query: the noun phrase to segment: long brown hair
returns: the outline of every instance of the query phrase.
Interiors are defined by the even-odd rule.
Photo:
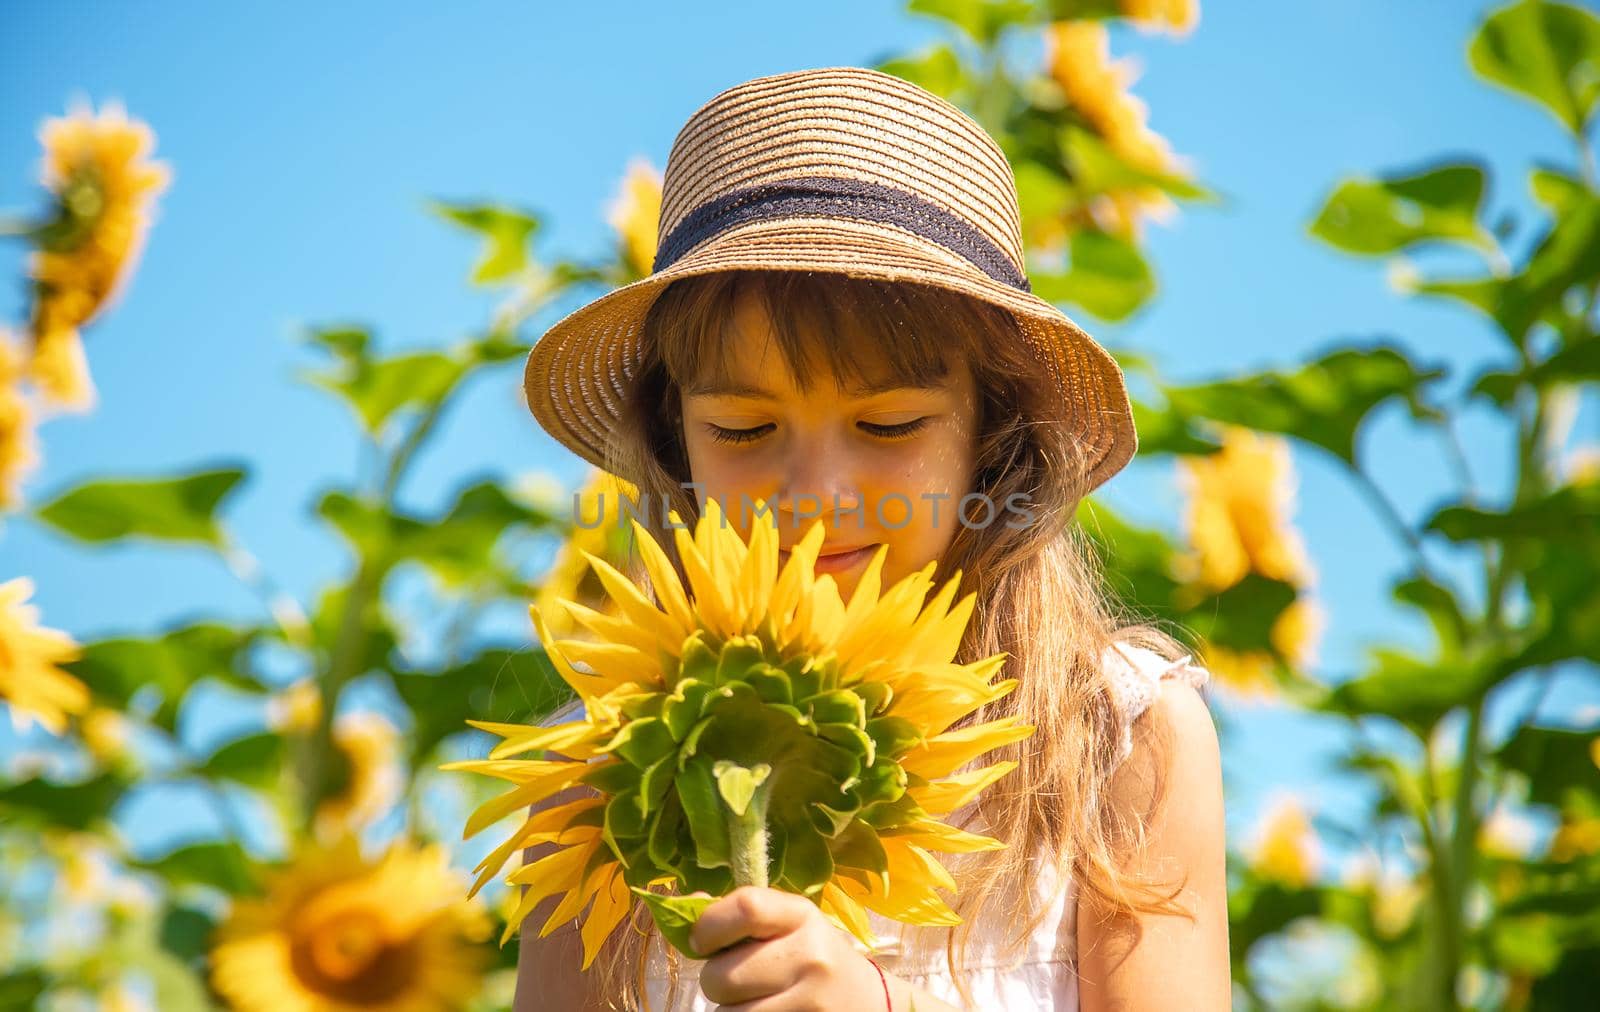
[[[976,590],[976,605],[957,659],[963,663],[1006,651],[1005,677],[1020,679],[1018,690],[966,719],[969,724],[1020,712],[1038,729],[1033,737],[993,755],[1017,760],[1020,768],[988,789],[978,802],[985,829],[1009,845],[974,857],[954,905],[964,920],[957,928],[908,930],[910,944],[943,943],[953,970],[974,924],[996,895],[1015,895],[1003,921],[1017,927],[1006,951],[1016,953],[1048,912],[1022,892],[998,887],[1034,879],[1035,861],[1054,860],[1077,881],[1080,897],[1115,915],[1148,912],[1190,914],[1174,901],[1185,883],[1166,890],[1125,870],[1143,847],[1149,811],[1125,812],[1107,803],[1123,730],[1102,658],[1114,641],[1144,646],[1175,661],[1196,651],[1151,623],[1136,621],[1128,606],[1106,591],[1092,542],[1075,522],[1084,493],[1082,448],[1057,411],[1059,397],[1010,312],[933,286],[800,271],[740,270],[679,278],[660,295],[643,323],[643,348],[625,415],[610,445],[606,470],[633,483],[641,495],[641,520],[683,574],[661,504],[668,501],[689,524],[699,515],[683,440],[680,391],[698,380],[728,370],[728,325],[741,294],[761,298],[791,372],[803,390],[816,378],[817,353],[840,381],[864,379],[858,348],[874,344],[908,384],[942,375],[960,355],[971,369],[981,402],[972,491],[1000,503],[1019,493],[1037,520],[1024,526],[963,522],[937,568],[937,582],[961,571],[961,594]],[[596,984],[616,1008],[641,1009],[653,926],[641,909],[608,943],[593,970]],[[646,590],[649,583],[636,565],[634,576]]]

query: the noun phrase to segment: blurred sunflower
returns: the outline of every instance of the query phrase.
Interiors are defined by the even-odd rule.
[[[1191,32],[1198,23],[1199,13],[1198,0],[1119,0],[1120,13],[1142,29],[1165,29],[1173,34],[1182,35]]]
[[[624,563],[629,532],[619,521],[623,496],[637,501],[638,493],[633,483],[596,468],[583,486],[570,501],[575,512],[573,530],[561,547],[543,579],[535,601],[542,614],[546,615],[551,630],[558,635],[570,635],[576,630],[575,621],[555,603],[564,598],[611,615],[616,613],[616,603],[606,595],[604,585],[590,567],[585,555],[594,555],[617,567]]]
[[[239,898],[218,932],[211,958],[213,983],[233,1008],[253,1012],[436,1012],[466,1008],[477,993],[487,954],[480,943],[491,933],[490,917],[480,904],[462,899],[461,888],[442,847],[396,843],[375,863],[365,861],[353,836],[326,847],[311,846],[269,880],[262,898]]]
[[[1132,168],[1160,176],[1187,176],[1190,168],[1172,152],[1166,140],[1147,126],[1147,105],[1126,90],[1139,73],[1136,64],[1129,60],[1113,61],[1110,57],[1107,30],[1102,22],[1089,20],[1066,20],[1051,23],[1045,31],[1047,73],[1060,88],[1070,106],[1102,140],[1111,153]],[[1136,237],[1142,217],[1169,221],[1177,207],[1156,185],[1143,183],[1092,195],[1087,209],[1092,222],[1100,229],[1127,238]],[[1037,242],[1049,237],[1035,236]]]
[[[958,720],[1015,689],[1015,679],[991,684],[1005,654],[964,665],[953,663],[976,595],[952,605],[959,572],[929,599],[934,562],[879,594],[885,546],[870,560],[847,606],[831,575],[813,572],[826,530],[815,521],[781,566],[773,514],[758,507],[748,545],[712,499],[691,534],[675,512],[670,515],[689,590],[643,525],[633,522],[640,551],[660,608],[604,559],[584,555],[622,612],[613,617],[576,603],[557,602],[599,640],[556,639],[537,605],[529,611],[550,659],[586,706],[583,719],[549,727],[469,721],[505,739],[485,759],[449,763],[441,767],[485,773],[516,785],[473,811],[464,830],[467,837],[576,783],[592,786],[599,794],[536,812],[478,865],[474,894],[523,846],[554,843],[556,850],[510,874],[508,882],[529,886],[507,925],[502,944],[546,897],[562,897],[541,930],[544,935],[583,913],[584,968],[631,908],[630,889],[669,884],[720,895],[745,880],[811,896],[825,914],[871,946],[865,910],[913,924],[952,925],[960,920],[936,891],[957,885],[932,853],[993,849],[1001,843],[939,822],[1016,765],[1009,761],[957,774],[980,755],[1033,733],[1014,717],[949,731]],[[548,749],[557,758],[508,759]],[[766,850],[769,828],[782,847]]]
[[[622,259],[629,282],[652,274],[658,239],[657,234],[661,209],[663,181],[660,173],[646,159],[636,158],[629,165],[618,193],[608,208],[607,219],[619,238]]]
[[[29,375],[42,394],[60,408],[82,411],[92,406],[95,395],[82,350],[80,329],[117,298],[137,263],[153,213],[153,202],[171,180],[167,165],[146,159],[155,138],[146,124],[128,118],[120,102],[108,102],[97,116],[87,102],[78,100],[64,117],[47,119],[38,133],[44,152],[40,182],[55,196],[52,219],[34,233],[37,249],[28,263],[35,294],[29,329],[34,343]]]
[[[1183,595],[1192,604],[1230,588],[1252,573],[1305,589],[1315,582],[1315,572],[1307,551],[1289,518],[1294,508],[1295,480],[1287,441],[1238,426],[1222,426],[1222,450],[1209,455],[1179,457],[1178,482],[1188,501],[1185,524],[1189,550],[1177,557],[1177,577],[1186,585]],[[1326,620],[1315,599],[1302,594],[1279,612],[1268,632],[1272,647],[1292,668],[1301,669],[1313,663]],[[1223,644],[1207,643],[1207,666],[1232,688],[1246,695],[1270,695],[1276,690],[1275,659],[1265,650],[1235,650]]]
[[[1259,876],[1296,888],[1306,888],[1316,879],[1320,849],[1317,837],[1309,819],[1298,800],[1285,796],[1275,800],[1262,817],[1250,855],[1250,867]]]
[[[111,767],[130,763],[133,758],[130,750],[133,724],[125,715],[118,711],[107,707],[92,706],[87,714],[79,722],[79,733],[86,749],[102,767]]]
[[[119,978],[101,988],[97,998],[97,1012],[156,1012],[156,1006],[144,992],[129,985],[128,981]]]
[[[16,509],[22,501],[20,487],[23,481],[36,467],[39,461],[35,431],[36,422],[33,410],[21,388],[24,365],[24,353],[18,341],[6,329],[0,328],[0,511]]]
[[[1390,871],[1371,855],[1364,855],[1354,874],[1347,876],[1345,886],[1352,892],[1365,897],[1370,917],[1379,938],[1389,940],[1397,938],[1410,927],[1428,892],[1427,881],[1417,877],[1400,874]]]
[[[314,679],[307,677],[298,680],[272,696],[267,703],[267,724],[274,730],[287,734],[305,733],[315,728],[321,717],[321,690]]]
[[[80,658],[81,652],[75,641],[65,632],[38,626],[39,608],[25,603],[32,595],[35,587],[30,577],[17,577],[0,584],[0,696],[8,705],[14,729],[21,731],[32,721],[59,735],[67,726],[67,715],[85,713],[90,706],[91,694],[83,683],[55,665]]]
[[[403,771],[400,764],[400,737],[398,729],[385,718],[373,712],[354,712],[341,715],[332,727],[333,743],[344,755],[349,773],[344,789],[322,802],[315,817],[315,831],[320,839],[333,839],[345,832],[357,832],[389,811],[399,799],[403,790]]]

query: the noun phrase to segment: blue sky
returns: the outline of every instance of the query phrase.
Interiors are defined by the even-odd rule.
[[[358,435],[338,404],[293,381],[293,371],[317,362],[293,337],[301,326],[344,321],[370,323],[386,347],[446,344],[482,324],[492,300],[465,282],[474,244],[424,211],[425,198],[507,201],[545,216],[541,249],[598,256],[612,241],[602,215],[629,160],[640,155],[661,167],[680,123],[715,92],[753,76],[806,67],[868,63],[945,38],[945,26],[885,2],[822,0],[807,5],[693,4],[292,4],[263,7],[12,2],[0,14],[6,57],[0,64],[0,208],[36,207],[34,123],[64,111],[70,95],[120,99],[159,133],[158,155],[175,169],[137,279],[121,305],[87,338],[100,408],[50,421],[40,431],[46,462],[24,490],[36,502],[92,476],[161,474],[247,460],[253,474],[226,514],[230,530],[302,602],[348,567],[343,549],[307,512],[312,495],[355,470]],[[1464,47],[1484,3],[1350,1],[1278,5],[1204,3],[1198,31],[1184,40],[1117,29],[1112,48],[1144,66],[1134,91],[1151,106],[1151,123],[1227,201],[1149,230],[1148,250],[1163,287],[1155,304],[1119,326],[1079,317],[1104,343],[1154,356],[1171,379],[1193,380],[1306,360],[1331,342],[1387,336],[1454,368],[1457,386],[1503,350],[1494,332],[1464,311],[1394,297],[1379,263],[1348,259],[1306,238],[1305,226],[1336,179],[1465,153],[1489,160],[1492,206],[1531,215],[1524,176],[1529,160],[1572,160],[1553,118],[1471,77]],[[20,516],[0,529],[0,577],[30,574],[46,621],[85,640],[203,615],[256,616],[259,602],[207,554],[132,546],[89,551]],[[1387,641],[1425,648],[1423,627],[1389,606],[1387,588],[1406,560],[1338,464],[1298,447],[1299,515],[1330,621],[1318,673],[1338,679],[1358,668],[1364,644]],[[436,508],[468,477],[546,471],[575,482],[585,466],[539,430],[520,403],[519,367],[478,379],[401,494],[414,508]],[[1275,789],[1292,789],[1339,807],[1353,797],[1327,786],[1322,763],[1344,740],[1328,724],[1264,708],[1238,711],[1226,744],[1230,826],[1243,828]],[[1425,516],[1454,493],[1441,449],[1393,404],[1373,418],[1361,441],[1378,479],[1408,517]],[[1181,506],[1168,464],[1138,461],[1106,488],[1104,500],[1146,522],[1175,527]],[[1504,495],[1512,455],[1508,437],[1483,413],[1467,415],[1462,433],[1475,475],[1492,499]],[[1557,715],[1600,700],[1575,674],[1560,684],[1544,711]],[[0,290],[0,320],[22,315],[22,285]],[[22,277],[21,249],[0,248],[0,277]],[[1600,426],[1591,397],[1574,428],[1592,443]],[[515,609],[500,627],[505,638],[531,635]]]

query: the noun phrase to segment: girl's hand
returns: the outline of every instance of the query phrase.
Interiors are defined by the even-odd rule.
[[[855,948],[849,936],[825,918],[818,907],[804,897],[773,889],[747,886],[737,889],[706,908],[691,931],[691,943],[696,952],[717,953],[706,961],[699,978],[702,994],[728,1012],[796,1012],[821,1009],[872,1009],[883,1005],[883,983],[874,965]]]

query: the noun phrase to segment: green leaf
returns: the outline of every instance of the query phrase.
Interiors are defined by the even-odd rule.
[[[971,79],[953,48],[943,43],[928,47],[916,55],[892,58],[875,64],[875,69],[910,82],[957,105],[962,105],[972,89]]]
[[[744,816],[748,810],[758,788],[767,780],[771,773],[771,766],[763,763],[748,768],[727,760],[718,760],[713,764],[712,773],[716,781],[719,795],[735,816]]]
[[[1179,610],[1175,603],[1180,586],[1173,576],[1173,548],[1171,540],[1162,531],[1134,526],[1103,503],[1086,499],[1079,505],[1076,524],[1091,539],[1104,566],[1107,587],[1114,591],[1125,607],[1155,611],[1175,618]]]
[[[1558,215],[1591,195],[1582,179],[1558,169],[1544,167],[1530,171],[1529,182],[1531,195],[1554,215]]]
[[[990,46],[997,40],[1005,28],[1012,25],[1032,23],[1036,17],[1033,4],[1024,0],[911,0],[906,7],[909,12],[938,18],[958,28],[980,46]]]
[[[162,917],[158,936],[161,947],[186,963],[195,965],[201,962],[209,950],[210,936],[216,925],[212,918],[203,911],[192,907],[179,905],[168,908]]]
[[[694,843],[694,863],[703,868],[729,867],[731,845],[711,761],[696,757],[684,764],[675,781],[676,791]]]
[[[298,370],[297,375],[302,379],[339,395],[352,409],[367,432],[375,438],[381,437],[391,417],[406,409],[430,407],[442,401],[468,373],[472,363],[456,356],[436,351],[417,351],[382,359],[345,360],[335,371]]]
[[[151,686],[160,692],[157,707],[145,718],[168,733],[174,730],[180,703],[191,686],[208,676],[235,687],[260,688],[247,675],[246,652],[256,640],[257,632],[210,622],[204,622],[173,629],[153,638],[113,638],[85,644],[79,658],[63,666],[87,685],[97,699],[118,709],[128,709],[136,693]]]
[[[35,1008],[35,1002],[43,993],[48,981],[42,971],[32,968],[13,972],[0,976],[0,1009],[22,1010]]]
[[[1392,253],[1426,241],[1456,241],[1480,248],[1494,248],[1494,240],[1477,221],[1485,189],[1485,169],[1475,164],[1455,163],[1413,174],[1384,176],[1377,179],[1353,179],[1342,182],[1329,197],[1310,227],[1311,234],[1346,252],[1371,255]]]
[[[174,884],[200,884],[210,886],[232,895],[248,895],[258,891],[258,883],[250,860],[237,843],[230,841],[212,841],[183,846],[159,858],[147,860],[130,860],[131,865],[153,871]]]
[[[1471,393],[1489,398],[1503,410],[1513,403],[1517,390],[1527,387],[1543,390],[1557,384],[1593,382],[1600,379],[1600,340],[1588,340],[1562,349],[1529,370],[1504,371],[1486,370],[1470,386]]]
[[[1415,418],[1433,417],[1437,414],[1422,398],[1424,387],[1447,374],[1443,368],[1415,366],[1398,346],[1374,344],[1366,346],[1341,345],[1321,358],[1291,373],[1267,372],[1214,382],[1165,389],[1166,396],[1175,410],[1217,421],[1287,435],[1324,448],[1354,466],[1358,431],[1372,409],[1395,397],[1404,398]]]
[[[571,691],[561,679],[542,649],[530,648],[517,650],[489,649],[464,663],[442,671],[398,671],[391,674],[396,690],[413,714],[412,759],[419,764],[444,737],[466,730],[468,717],[501,721],[537,721],[571,699]]]
[[[1052,20],[1094,20],[1120,17],[1124,15],[1124,6],[1117,0],[1048,0],[1046,7]]]
[[[1179,199],[1216,202],[1216,195],[1187,178],[1170,173],[1156,171],[1130,163],[1114,151],[1098,135],[1069,122],[1062,127],[1060,134],[1061,155],[1067,165],[1071,165],[1071,174],[1081,197],[1139,188],[1152,187]]]
[[[1528,799],[1532,803],[1564,807],[1568,802],[1568,792],[1581,791],[1600,796],[1600,771],[1596,767],[1593,750],[1596,738],[1600,736],[1600,727],[1585,731],[1529,726],[1522,728],[1497,751],[1500,764],[1526,775],[1530,788]]]
[[[554,515],[511,499],[498,481],[486,479],[463,489],[445,514],[433,517],[387,510],[375,502],[354,498],[344,491],[327,492],[318,503],[316,511],[343,535],[355,553],[383,570],[402,561],[413,560],[427,566],[449,587],[460,587],[481,579],[495,568],[495,548],[508,531],[514,529],[531,531],[559,529],[564,521]]]
[[[1240,651],[1276,652],[1271,636],[1271,630],[1281,613],[1297,599],[1298,592],[1294,585],[1252,572],[1236,583],[1195,607],[1186,625],[1208,642]]]
[[[91,779],[75,783],[59,783],[38,778],[31,779],[0,788],[0,812],[7,813],[4,822],[24,821],[69,829],[86,830],[110,818],[112,808],[129,787],[129,782],[111,774],[101,774]]]
[[[149,978],[155,993],[155,1006],[165,1012],[207,1012],[212,1008],[203,979],[203,967],[189,965],[160,945],[158,938],[145,921],[128,921],[100,946],[96,956],[108,966],[134,971]]]
[[[353,360],[359,360],[365,357],[371,344],[371,336],[368,330],[362,327],[350,325],[330,326],[309,328],[303,336],[306,341],[323,349],[335,357]]]
[[[269,790],[278,783],[286,753],[285,741],[279,734],[267,732],[247,736],[224,745],[205,761],[200,771],[208,777],[235,781],[258,789]]]
[[[483,252],[471,275],[471,282],[481,285],[508,279],[520,272],[528,263],[527,248],[531,237],[538,231],[540,224],[538,217],[528,212],[500,205],[472,204],[455,204],[433,199],[428,205],[431,210],[443,218],[478,234],[485,240]]]
[[[662,934],[679,952],[692,959],[707,959],[710,954],[700,955],[692,947],[690,941],[691,932],[700,915],[718,899],[712,896],[667,896],[638,887],[632,887],[632,891],[644,901]]]
[[[1485,79],[1545,106],[1573,135],[1583,135],[1600,91],[1600,22],[1593,13],[1574,6],[1528,0],[1499,9],[1487,18],[1469,45],[1470,66]]]
[[[1203,436],[1191,423],[1190,417],[1169,407],[1154,408],[1138,400],[1132,400],[1132,407],[1138,439],[1138,454],[1148,456],[1171,454],[1204,455],[1220,450],[1220,444]]]
[[[1434,629],[1442,652],[1451,652],[1462,647],[1462,630],[1467,628],[1467,622],[1459,603],[1451,591],[1423,576],[1414,576],[1393,586],[1392,593],[1397,601],[1411,605],[1424,612]]]
[[[1321,709],[1353,716],[1379,714],[1394,718],[1423,736],[1446,713],[1477,698],[1489,690],[1506,671],[1496,654],[1482,650],[1468,653],[1453,653],[1430,660],[1387,647],[1370,647],[1371,671],[1335,687],[1319,705]]]
[[[1471,506],[1454,505],[1441,508],[1425,523],[1425,529],[1435,531],[1456,542],[1495,540],[1563,540],[1592,541],[1600,527],[1600,482],[1561,487],[1544,496],[1521,504],[1505,511],[1484,510]]]
[[[36,517],[60,531],[86,542],[105,542],[132,537],[197,543],[220,549],[224,539],[215,515],[222,501],[246,475],[244,468],[226,468],[163,479],[114,479],[89,482],[71,489],[37,508]]]
[[[1071,267],[1064,273],[1035,272],[1031,276],[1034,294],[1047,301],[1072,303],[1105,320],[1119,320],[1129,316],[1154,294],[1155,282],[1149,267],[1138,247],[1131,242],[1104,232],[1082,230],[1072,233],[1070,241]]]
[[[1586,285],[1600,278],[1600,199],[1586,193],[1559,214],[1520,273],[1503,278],[1494,277],[1432,280],[1415,284],[1414,292],[1457,299],[1489,316],[1519,349],[1525,345],[1529,331],[1559,305],[1561,299],[1574,285]]]

